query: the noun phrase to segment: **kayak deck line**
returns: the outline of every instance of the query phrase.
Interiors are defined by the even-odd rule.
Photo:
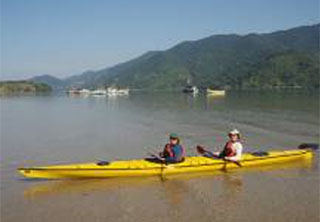
[[[74,170],[78,171],[85,170],[93,170],[98,171],[102,170],[103,171],[108,170],[112,171],[121,170],[157,170],[161,168],[160,165],[159,167],[151,168],[39,168],[35,167],[31,168],[19,168],[16,170],[33,170],[48,171],[52,171],[69,170]]]
[[[239,168],[234,163],[219,159],[214,159],[210,157],[196,156],[186,157],[184,162],[172,164],[158,163],[145,159],[138,160],[118,161],[114,161],[107,165],[99,165],[96,163],[70,164],[66,165],[57,165],[34,167],[23,167],[17,169],[24,176],[32,178],[89,178],[93,177],[104,178],[115,177],[138,176],[164,175],[193,172],[219,170],[226,166],[231,169]],[[310,150],[289,150],[285,151],[270,151],[266,156],[258,156],[248,153],[243,154],[243,158],[240,162],[243,166],[247,167],[271,164],[277,164],[304,158],[311,158],[314,153]]]

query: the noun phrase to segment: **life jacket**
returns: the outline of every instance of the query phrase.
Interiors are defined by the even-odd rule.
[[[184,161],[185,154],[185,150],[184,146],[183,146],[179,144],[178,144],[172,147],[173,152],[174,150],[173,154],[174,153],[174,157],[178,163],[179,162]],[[179,148],[179,151],[178,151],[175,149],[173,148]],[[175,153],[176,151],[179,153]]]
[[[224,150],[223,149],[224,156],[231,157],[236,155],[236,151],[237,150],[233,149],[232,145],[233,147],[233,143],[232,141],[228,141],[225,145]]]
[[[174,153],[172,149],[173,146],[170,144],[166,144],[163,152],[163,157],[166,157],[164,158],[169,157],[174,157]],[[166,148],[169,147],[168,149]]]
[[[164,157],[176,157],[176,155],[173,150],[173,147],[178,146],[181,148],[181,152],[180,156],[181,160],[183,160],[185,156],[186,152],[184,146],[183,146],[179,144],[176,145],[168,144],[165,146],[165,148],[163,153]],[[166,148],[168,145],[169,149],[166,149]]]

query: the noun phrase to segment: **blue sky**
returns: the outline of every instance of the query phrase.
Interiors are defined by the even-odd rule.
[[[150,50],[165,50],[184,40],[194,40],[217,34],[227,34],[231,33],[244,34],[252,32],[264,33],[304,25],[311,25],[319,22],[319,5],[318,0],[201,0],[194,1],[180,0],[69,0],[1,0],[1,79],[18,79],[31,77],[35,75],[50,74],[59,77],[64,77],[81,73],[87,70],[96,70],[129,60]]]

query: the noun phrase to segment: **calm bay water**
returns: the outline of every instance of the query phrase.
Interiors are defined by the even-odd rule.
[[[232,92],[223,97],[190,96],[178,93],[134,93],[127,97],[73,97],[62,95],[1,97],[1,221],[178,221],[238,221],[242,220],[257,221],[319,221],[319,175],[318,154],[311,163],[302,163],[224,173],[213,173],[172,176],[163,181],[156,177],[149,178],[61,181],[32,181],[23,179],[14,171],[18,166],[82,162],[89,162],[101,160],[144,158],[148,150],[160,149],[167,141],[168,133],[175,132],[180,135],[189,155],[195,155],[194,147],[197,143],[209,146],[214,150],[220,149],[226,141],[226,133],[232,128],[238,128],[242,133],[247,151],[296,148],[302,142],[319,142],[319,96],[305,93],[270,93]]]

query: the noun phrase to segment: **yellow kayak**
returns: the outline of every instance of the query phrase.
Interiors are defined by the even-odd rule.
[[[57,165],[19,168],[18,171],[27,178],[45,178],[49,179],[68,178],[102,178],[121,177],[144,176],[162,176],[174,174],[210,171],[219,171],[227,169],[231,169],[240,168],[238,165],[234,163],[202,156],[194,156],[190,157],[186,157],[184,161],[180,163],[170,164],[159,163],[153,159],[146,159],[123,161],[118,161],[94,163],[86,163],[62,165]],[[240,162],[242,167],[241,168],[285,163],[292,161],[299,161],[312,158],[314,152],[310,149],[295,149],[297,150],[275,151],[271,151],[267,153],[244,153]]]
[[[224,96],[225,94],[225,90],[217,90],[207,89],[207,95],[216,96]]]

